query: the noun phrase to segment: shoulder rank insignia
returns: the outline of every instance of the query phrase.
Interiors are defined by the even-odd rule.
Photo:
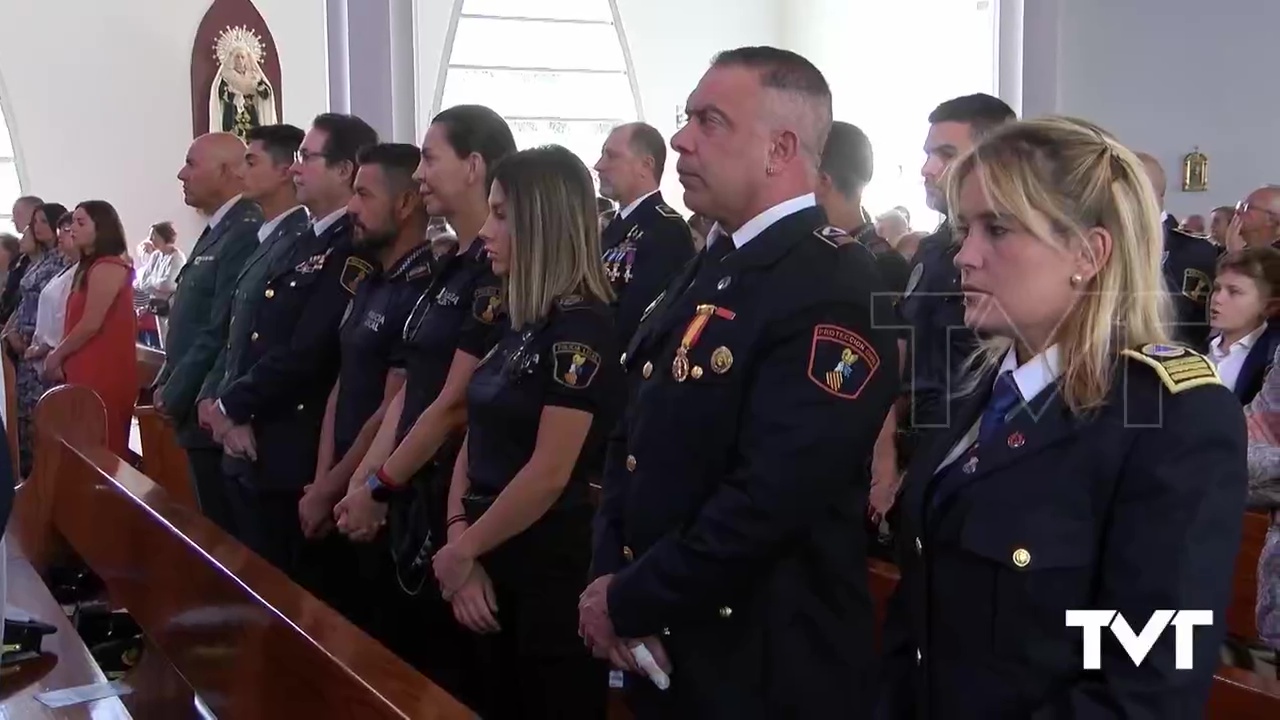
[[[840,228],[830,225],[825,225],[814,231],[814,235],[821,239],[825,242],[834,247],[838,247],[853,242],[853,238]]]
[[[808,372],[809,378],[823,390],[842,399],[856,399],[878,369],[880,359],[872,346],[858,334],[836,325],[820,324],[815,327],[812,341]]]
[[[587,307],[581,294],[569,294],[561,297],[557,300],[557,305],[560,309],[565,310],[578,309]]]
[[[422,265],[410,270],[406,275],[406,280],[413,280],[428,274],[432,271],[430,265]]]
[[[562,342],[552,345],[552,353],[554,360],[554,380],[561,385],[573,389],[584,389],[589,386],[600,366],[600,355],[587,345],[571,342]]]
[[[1139,350],[1128,349],[1122,350],[1122,355],[1131,358],[1152,368],[1171,393],[1179,393],[1189,389],[1206,385],[1220,385],[1221,381],[1214,366],[1206,357],[1181,346],[1158,344],[1147,344]]]
[[[372,265],[366,261],[354,256],[347,258],[340,281],[343,288],[353,295],[355,294],[358,286],[373,270]]]
[[[661,215],[665,217],[677,219],[683,219],[683,217],[674,209],[664,203],[658,203],[656,206],[657,212]]]
[[[645,322],[663,299],[665,297],[666,291],[664,290],[646,307],[640,320],[641,323]]]

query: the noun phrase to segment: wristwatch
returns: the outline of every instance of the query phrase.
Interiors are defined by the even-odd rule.
[[[370,474],[366,481],[366,485],[370,490],[372,499],[376,502],[382,503],[386,503],[402,491],[403,487],[390,483],[384,472],[380,469],[374,473]]]

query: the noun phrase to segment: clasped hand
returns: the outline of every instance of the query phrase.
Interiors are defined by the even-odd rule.
[[[607,590],[613,579],[613,575],[605,575],[592,582],[580,596],[579,609],[579,635],[595,657],[608,660],[616,668],[647,677],[646,672],[639,667],[631,652],[631,647],[641,643],[647,648],[657,664],[669,676],[673,670],[664,646],[659,638],[652,636],[635,639],[624,639],[617,636],[608,613]]]

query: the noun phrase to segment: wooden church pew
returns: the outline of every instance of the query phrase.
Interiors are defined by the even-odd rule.
[[[219,718],[415,718],[447,720],[475,717],[473,713],[249,550],[105,449],[105,413],[97,396],[85,388],[63,386],[48,393],[37,406],[38,450],[34,477],[21,488],[12,524],[23,551],[38,571],[69,548],[103,579],[111,603],[128,610],[157,652],[148,652],[130,680],[136,691],[125,699],[139,717],[181,717],[193,690]],[[173,688],[173,674],[155,666],[162,659],[185,680],[187,688]]]

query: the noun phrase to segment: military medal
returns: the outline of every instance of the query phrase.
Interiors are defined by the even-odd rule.
[[[687,349],[683,346],[676,349],[676,356],[672,364],[672,374],[674,379],[678,382],[683,382],[687,380],[690,369],[690,365],[687,356]]]
[[[964,474],[973,474],[976,470],[978,463],[978,458],[975,456],[971,456],[963,465],[961,469]]]
[[[733,356],[731,351],[727,347],[721,346],[714,350],[711,356],[711,361],[710,366],[713,372],[717,374],[724,374],[730,369],[733,363]]]
[[[694,315],[686,329],[672,363],[672,376],[678,382],[685,382],[689,377],[692,369],[688,357],[688,352],[694,346],[713,314],[724,319],[733,319],[737,315],[731,311],[711,305],[697,305]],[[692,374],[695,380],[702,376],[702,369],[697,367],[697,372]]]

